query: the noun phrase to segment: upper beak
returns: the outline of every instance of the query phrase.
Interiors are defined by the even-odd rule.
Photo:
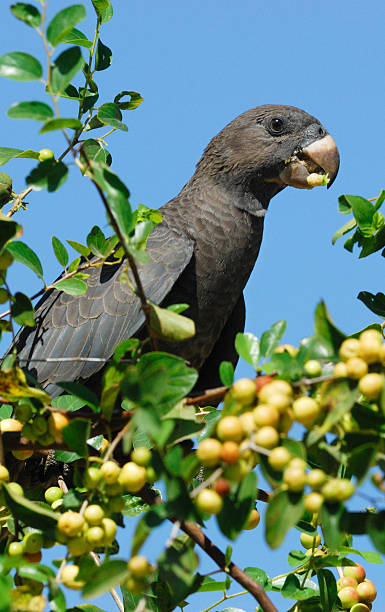
[[[331,135],[329,133],[321,139],[316,140],[299,151],[288,160],[286,165],[279,177],[284,184],[293,186],[299,188],[311,188],[317,185],[324,184],[322,175],[328,175],[329,180],[327,184],[328,189],[333,184],[338,172],[340,160],[338,149]]]

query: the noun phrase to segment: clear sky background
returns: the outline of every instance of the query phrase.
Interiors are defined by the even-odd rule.
[[[345,192],[374,198],[383,186],[384,100],[383,26],[385,11],[383,0],[326,0],[319,2],[271,0],[212,0],[202,2],[132,0],[114,2],[115,17],[102,28],[101,40],[113,50],[112,68],[98,75],[101,103],[111,101],[120,90],[138,90],[145,100],[139,109],[124,114],[130,131],[115,133],[109,141],[114,170],[130,188],[132,203],[158,207],[173,197],[188,180],[206,144],[223,126],[244,110],[265,103],[297,105],[319,118],[336,140],[342,158],[339,176],[331,189],[297,190],[288,187],[272,201],[266,220],[264,240],[258,260],[246,290],[247,330],[259,335],[279,318],[289,322],[285,341],[294,344],[311,333],[314,308],[319,299],[324,298],[336,324],[349,334],[377,320],[356,297],[360,290],[384,291],[383,261],[379,253],[361,261],[343,249],[343,241],[331,246],[331,236],[348,219],[337,212],[337,196]],[[83,242],[93,223],[106,227],[103,209],[92,186],[72,165],[68,182],[55,194],[31,193],[28,213],[21,212],[16,219],[26,227],[23,239],[40,255],[48,282],[60,273],[59,265],[52,259],[51,236]],[[4,114],[14,101],[46,99],[39,83],[22,84],[2,79],[0,101],[1,133],[0,146],[38,149],[49,146],[57,156],[66,148],[60,134],[38,135],[39,125],[31,121],[13,121]],[[240,566],[259,565],[272,576],[285,571],[287,550],[300,547],[298,533],[293,533],[279,552],[270,552],[264,544],[262,527],[241,537],[235,546],[234,559]],[[40,38],[9,13],[9,3],[2,1],[0,11],[0,54],[17,50],[34,54],[45,64]],[[25,188],[24,178],[34,163],[30,160],[15,160],[1,169],[14,177],[14,190],[18,192]],[[14,266],[12,287],[31,294],[40,287],[34,275],[20,266]],[[384,568],[365,564],[370,578],[374,579],[381,592],[373,609],[385,610]],[[215,601],[215,595],[192,597],[191,611],[200,610]],[[153,538],[148,554],[154,561],[169,528]],[[78,26],[91,37],[94,18],[91,3],[86,1],[88,20]],[[50,0],[49,16],[75,2]],[[254,609],[250,597],[228,602],[235,606]],[[356,538],[356,547],[370,550],[371,544],[364,538]],[[279,611],[289,608],[289,602],[275,598]],[[71,101],[62,105],[62,116],[70,115]],[[240,364],[238,376],[252,374],[248,367]],[[213,529],[214,538],[223,548],[227,544]],[[353,505],[357,510],[365,505],[364,499],[355,499]],[[114,605],[105,598],[105,610],[112,610]],[[209,572],[213,565],[205,562],[204,566]],[[68,601],[74,602],[77,595],[70,595]],[[2,347],[5,351],[8,341],[3,339]],[[129,547],[122,543],[122,555]]]

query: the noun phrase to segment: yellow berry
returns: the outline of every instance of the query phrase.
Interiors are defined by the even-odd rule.
[[[382,391],[384,379],[382,375],[377,373],[369,373],[362,377],[359,381],[358,387],[361,393],[366,397],[373,400],[377,399],[380,395]]]
[[[292,407],[294,415],[295,420],[300,423],[307,427],[311,425],[317,418],[321,411],[320,406],[316,400],[312,398],[307,396],[303,396],[295,400]]]
[[[279,434],[276,429],[271,426],[263,426],[255,433],[254,437],[254,441],[257,445],[267,449],[271,449],[278,445],[279,441]]]
[[[284,447],[280,446],[273,449],[270,454],[268,458],[268,462],[273,469],[277,471],[283,471],[288,464],[291,458],[290,452]]]
[[[343,362],[353,357],[358,357],[360,354],[360,341],[355,338],[349,338],[344,340],[340,347],[339,351],[339,355]]]
[[[362,358],[358,357],[352,357],[346,361],[347,374],[351,379],[357,380],[361,378],[367,374],[368,370],[368,364]]]
[[[256,394],[256,387],[255,383],[252,379],[246,378],[241,378],[234,383],[231,388],[231,395],[234,400],[239,404],[243,406],[252,405],[255,400]]]
[[[261,427],[269,425],[274,427],[278,424],[280,417],[279,411],[273,406],[266,404],[260,404],[254,409],[253,414],[254,422],[257,427]]]
[[[217,514],[221,511],[223,504],[223,499],[216,491],[209,489],[202,489],[198,494],[196,500],[196,504],[200,511],[210,514]]]
[[[231,440],[236,442],[240,442],[244,436],[244,433],[241,422],[238,417],[232,416],[225,416],[218,421],[217,426],[217,434],[219,439],[223,441],[227,440]]]
[[[348,376],[348,372],[347,370],[346,363],[344,362],[339,362],[334,366],[333,373],[333,377],[336,378],[344,378]]]
[[[260,520],[260,515],[257,509],[253,509],[251,512],[247,522],[244,528],[246,530],[251,530],[255,528],[259,524]]]
[[[196,451],[197,458],[203,465],[209,467],[213,467],[217,465],[220,461],[222,445],[217,439],[213,438],[208,438],[200,442],[199,446]]]

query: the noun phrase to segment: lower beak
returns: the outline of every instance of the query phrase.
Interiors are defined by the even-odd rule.
[[[305,188],[310,189],[315,186],[327,184],[328,188],[333,184],[338,172],[340,159],[337,147],[332,137],[329,134],[322,138],[313,142],[293,155],[287,162],[282,172],[280,173],[279,178],[285,185],[290,185],[297,188]]]

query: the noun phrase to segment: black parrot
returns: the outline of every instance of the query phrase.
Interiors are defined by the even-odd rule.
[[[238,362],[234,347],[234,335],[244,328],[245,312],[243,290],[255,263],[261,243],[265,215],[271,198],[287,185],[309,189],[309,174],[329,174],[331,186],[338,172],[339,154],[333,139],[317,119],[295,107],[276,105],[264,105],[245,112],[236,118],[211,140],[198,163],[194,175],[175,198],[161,208],[162,220],[149,237],[147,247],[151,263],[138,267],[146,296],[155,303],[165,306],[175,303],[189,303],[189,309],[184,313],[195,321],[197,335],[181,343],[162,344],[161,348],[180,355],[200,371],[199,388],[217,385],[219,363],[223,360]],[[113,266],[91,268],[87,291],[81,298],[54,291],[44,296],[36,308],[36,328],[22,328],[14,342],[23,365],[54,396],[62,391],[54,383],[66,380],[92,383],[99,378],[103,362],[39,362],[45,358],[80,357],[110,358],[118,343],[139,333],[145,321],[139,300],[127,285],[119,281],[124,262]]]

